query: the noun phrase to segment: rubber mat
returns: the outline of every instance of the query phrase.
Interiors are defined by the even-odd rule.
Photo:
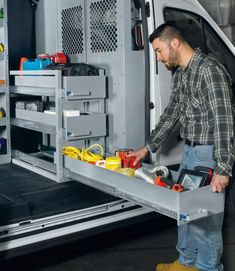
[[[23,221],[27,219],[36,219],[82,209],[92,207],[117,200],[118,199],[114,197],[87,186],[76,181],[71,181],[64,183],[57,183],[49,179],[13,164],[8,164],[4,165],[0,165],[1,178],[0,179],[0,226]]]

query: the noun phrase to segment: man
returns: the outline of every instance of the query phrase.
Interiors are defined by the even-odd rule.
[[[172,91],[170,99],[168,104],[158,123],[148,139],[146,146],[133,152],[130,156],[136,156],[135,163],[142,159],[150,152],[155,152],[170,134],[175,124],[179,121],[181,125],[180,135],[185,141],[183,158],[181,163],[180,168],[193,169],[199,165],[214,168],[214,174],[211,183],[211,188],[213,192],[222,192],[229,182],[229,178],[232,173],[232,168],[234,161],[234,146],[233,121],[231,105],[231,79],[224,67],[216,60],[208,57],[202,53],[200,49],[193,49],[186,40],[180,31],[174,26],[167,24],[162,24],[150,35],[149,39],[156,54],[157,60],[163,63],[167,69],[174,71],[171,85]],[[183,270],[194,271],[198,270],[209,271],[220,271],[224,270],[223,266],[220,262],[223,247],[221,230],[223,221],[223,214],[220,214],[178,227],[178,240],[177,249],[179,253],[178,260],[170,264],[159,264],[156,269],[158,271],[179,271]]]

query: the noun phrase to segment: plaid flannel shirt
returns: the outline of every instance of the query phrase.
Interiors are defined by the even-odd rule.
[[[147,147],[151,152],[155,152],[164,141],[170,134],[176,123],[179,121],[181,125],[180,134],[183,139],[187,139],[193,142],[201,144],[214,144],[214,159],[216,163],[215,173],[220,175],[231,176],[232,172],[232,168],[234,161],[234,133],[233,124],[232,99],[231,78],[224,67],[216,60],[209,57],[202,53],[200,49],[197,49],[185,70],[178,68],[173,75],[171,86],[172,92],[168,105],[160,118],[159,122],[151,134],[147,141]]]

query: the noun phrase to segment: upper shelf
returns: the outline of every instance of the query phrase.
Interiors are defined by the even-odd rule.
[[[21,94],[37,96],[51,96],[51,97],[55,96],[55,89],[53,88],[34,87],[27,86],[11,86],[10,88],[10,92],[16,94]]]
[[[11,93],[19,94],[23,94],[45,96],[54,96],[56,87],[57,88],[66,90],[63,92],[65,100],[76,100],[99,99],[104,99],[107,95],[106,91],[107,77],[103,75],[95,76],[62,76],[62,81],[60,76],[55,76],[57,71],[42,70],[38,71],[14,71],[10,72],[11,75],[15,75],[15,86],[11,88]]]
[[[20,94],[36,95],[43,96],[55,96],[55,89],[59,87],[59,81],[58,77],[59,71],[53,71],[42,70],[38,71],[10,71],[10,75],[14,75],[15,77],[15,86],[11,86],[11,93]]]

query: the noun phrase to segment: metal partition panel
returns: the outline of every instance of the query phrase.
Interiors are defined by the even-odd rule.
[[[144,59],[143,51],[132,51],[131,24],[131,0],[86,0],[86,27],[87,63],[96,65],[105,69],[106,74],[109,78],[108,87],[108,96],[106,106],[106,111],[108,115],[108,136],[106,141],[107,151],[111,153],[117,149],[125,147],[136,148],[145,144],[145,112]]]
[[[35,28],[36,36],[35,34],[36,42],[36,53],[39,54],[55,54],[58,50],[58,27],[57,18],[58,0],[52,0],[48,1],[44,0],[39,0],[41,1],[37,1],[37,6],[35,14]],[[29,51],[28,53],[28,57],[30,55]]]
[[[70,62],[76,63],[79,62],[86,62],[86,55],[85,32],[85,11],[84,0],[72,0],[68,1],[64,0],[59,0],[58,20],[60,32],[59,30],[59,46],[60,50],[64,52],[65,54],[69,56]]]

